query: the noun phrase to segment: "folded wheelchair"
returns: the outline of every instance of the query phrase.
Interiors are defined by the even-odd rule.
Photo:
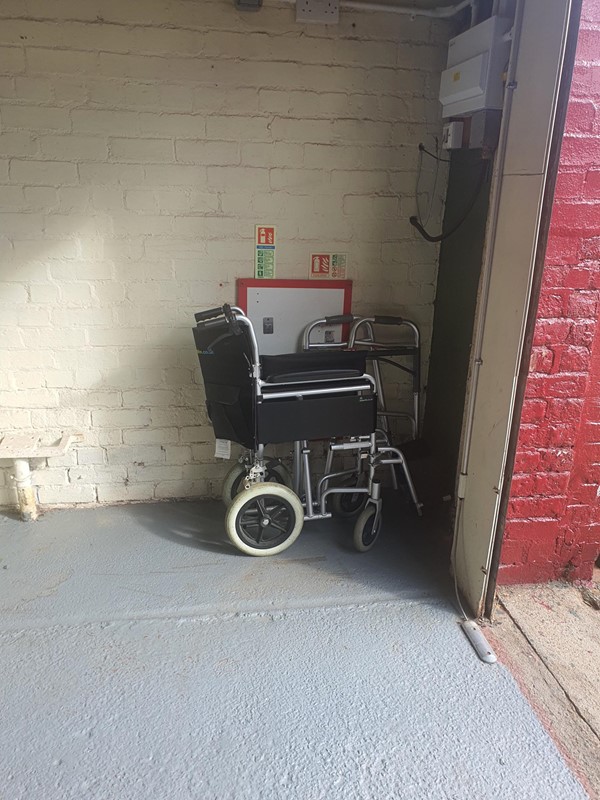
[[[354,526],[354,545],[361,553],[370,549],[380,533],[382,518],[381,485],[375,474],[380,466],[406,463],[400,451],[389,445],[376,429],[377,395],[374,379],[366,371],[366,351],[312,351],[281,355],[260,356],[252,324],[241,309],[227,305],[195,314],[196,326],[193,331],[205,387],[207,408],[216,438],[229,440],[243,446],[249,452],[226,478],[225,497],[229,505],[226,517],[226,532],[233,545],[246,554],[263,556],[281,553],[296,540],[305,521],[329,518],[328,500],[345,495],[352,500],[352,513],[359,513]],[[265,445],[294,442],[293,468],[291,478],[280,461],[266,458]],[[328,440],[324,475],[314,485],[309,441]],[[353,455],[365,465],[358,473],[355,468],[332,471],[334,454]],[[356,485],[348,485],[347,477],[359,474],[363,479]]]

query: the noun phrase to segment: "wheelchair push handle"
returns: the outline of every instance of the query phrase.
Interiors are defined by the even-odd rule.
[[[238,321],[236,317],[234,312],[229,304],[223,304],[222,311],[229,325],[231,331],[235,336],[239,336],[242,332]]]
[[[224,312],[223,307],[219,307],[200,312],[195,312],[194,316],[197,323],[221,316]]]
[[[405,320],[401,317],[391,316],[386,316],[376,315],[373,319],[374,323],[384,325],[400,325],[404,324]]]
[[[197,324],[222,316],[224,316],[233,334],[237,336],[241,334],[242,332],[234,311],[229,304],[224,304],[223,306],[207,310],[202,312],[198,312],[194,314],[195,319]]]
[[[355,317],[351,314],[346,314],[342,315],[338,315],[330,316],[324,318],[324,323],[328,325],[345,324],[353,324]]]

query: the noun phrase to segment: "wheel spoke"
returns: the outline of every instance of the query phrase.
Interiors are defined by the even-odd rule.
[[[286,513],[286,509],[282,506],[277,506],[279,507],[274,507],[271,512],[271,519],[273,520],[278,519],[281,515]]]
[[[264,518],[268,516],[268,513],[263,499],[258,497],[256,501],[260,515]]]
[[[247,536],[253,540],[259,543],[261,537],[262,531],[261,526],[255,523],[250,523],[250,524],[242,522],[242,526]]]

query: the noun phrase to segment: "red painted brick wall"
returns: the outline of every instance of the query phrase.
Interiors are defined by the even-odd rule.
[[[577,52],[545,264],[545,268],[534,339],[498,579],[499,583],[541,582],[554,579],[589,579],[600,550],[600,319],[600,0],[584,0]]]

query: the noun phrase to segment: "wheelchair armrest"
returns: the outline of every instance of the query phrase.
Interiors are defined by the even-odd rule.
[[[362,373],[357,370],[333,370],[323,371],[316,370],[312,371],[285,373],[277,375],[269,375],[266,379],[267,383],[283,384],[312,382],[319,381],[328,381],[361,377]]]

